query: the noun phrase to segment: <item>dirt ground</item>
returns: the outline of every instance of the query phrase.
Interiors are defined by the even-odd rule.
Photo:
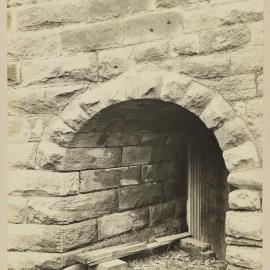
[[[220,260],[212,259],[207,260],[203,261],[192,257],[186,252],[178,248],[174,248],[174,249],[159,255],[154,255],[146,258],[133,260],[129,262],[130,269],[137,270],[193,270],[191,269],[198,270],[226,270],[226,264]]]

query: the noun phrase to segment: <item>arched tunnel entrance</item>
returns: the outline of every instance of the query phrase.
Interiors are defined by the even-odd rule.
[[[109,157],[99,157],[93,162],[86,163],[81,167],[81,193],[87,193],[99,190],[115,189],[117,192],[116,211],[120,213],[147,207],[147,213],[143,211],[138,214],[147,217],[147,226],[154,227],[166,223],[170,220],[176,223],[176,230],[181,232],[189,231],[195,239],[210,243],[218,258],[224,258],[225,252],[225,213],[227,205],[227,173],[220,148],[212,131],[208,129],[197,116],[178,105],[168,102],[152,99],[138,99],[112,105],[102,110],[90,119],[74,137],[67,148],[100,148],[118,151],[118,160],[112,163],[108,161]],[[98,223],[99,229],[99,241],[124,232],[126,227],[133,227],[123,222],[113,227],[113,217],[108,224],[102,220]]]

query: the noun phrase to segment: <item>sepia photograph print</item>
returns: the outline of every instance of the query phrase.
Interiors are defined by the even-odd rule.
[[[257,270],[268,269],[263,263],[263,216],[262,206],[264,149],[263,145],[264,41],[264,2],[260,0],[6,0],[4,4],[7,30],[6,71],[8,144],[7,217],[8,221],[7,246],[7,270]]]

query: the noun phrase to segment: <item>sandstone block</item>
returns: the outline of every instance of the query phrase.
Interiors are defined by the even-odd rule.
[[[200,84],[196,83],[197,82],[192,82],[189,86],[187,91],[184,97],[183,98],[182,103],[184,108],[198,115],[203,111],[207,104],[211,101],[213,96],[213,92],[209,89]]]
[[[261,212],[239,211],[228,211],[226,214],[226,234],[233,237],[238,238],[243,238],[255,240],[262,240],[262,214]]]
[[[28,207],[28,221],[33,223],[52,224],[63,224],[85,220],[114,212],[116,209],[116,204],[115,193],[112,189],[111,191],[103,191],[95,193],[89,194],[84,194],[73,196],[66,197],[62,198],[44,197],[33,197],[29,198]]]
[[[262,178],[263,174],[261,169],[256,169],[258,170],[251,170],[240,172],[234,172],[229,174],[228,179],[228,183],[237,188],[250,189],[254,189],[261,190],[263,181]]]
[[[80,132],[75,134],[68,144],[67,147],[74,148],[96,147],[100,147],[105,146],[107,140],[107,136],[108,136],[106,132],[98,132],[82,133]]]
[[[220,24],[229,25],[231,24],[244,23],[262,20],[263,18],[263,3],[262,1],[250,0],[252,1],[233,3],[226,5],[219,6],[217,9],[216,14],[218,21],[216,21]]]
[[[157,145],[164,144],[165,140],[166,139],[168,134],[167,133],[163,133],[147,132],[145,133],[144,133],[141,139],[141,145]]]
[[[107,262],[102,263],[97,266],[97,270],[126,270],[128,269],[128,265],[127,262],[117,259]]]
[[[19,11],[17,16],[18,24],[20,30],[32,30],[51,27],[60,26],[69,23],[75,23],[86,22],[89,12],[89,5],[87,0],[83,0],[78,3],[74,4],[73,0],[68,0],[66,1],[55,1],[33,5],[27,6]]]
[[[72,52],[85,52],[90,51],[96,49],[100,49],[119,46],[123,44],[123,26],[122,22],[116,21],[111,22],[107,22],[95,24],[92,24],[88,26],[79,26],[68,29],[63,30],[61,34],[61,43],[64,50]]]
[[[252,72],[257,72],[262,70],[263,66],[263,47],[261,46],[250,46],[252,47],[247,47],[237,51],[232,52],[231,55],[231,70],[232,74],[242,74]]]
[[[248,26],[239,24],[238,25],[228,26],[220,28],[216,28],[209,30],[202,31],[200,34],[200,50],[203,52],[212,52],[231,49],[243,46],[249,42],[251,34]]]
[[[122,160],[122,164],[125,165],[135,165],[148,164],[151,160],[151,150],[152,150],[150,146],[126,146],[128,147],[123,147]]]
[[[117,49],[104,50],[99,52],[98,54],[99,76],[103,79],[107,80],[117,76],[122,73],[128,69],[129,60],[130,56],[130,48],[115,48]]]
[[[250,136],[249,131],[245,123],[242,119],[238,118],[233,119],[233,120],[225,122],[221,127],[217,129],[214,133],[222,150],[226,150],[237,146],[242,144],[250,139]]]
[[[120,210],[124,210],[141,207],[144,206],[151,204],[158,203],[162,200],[162,184],[160,183],[150,183],[148,184],[138,185],[127,187],[122,187],[118,190],[119,204],[119,208]]]
[[[161,60],[167,57],[168,51],[168,45],[166,41],[155,41],[157,42],[152,42],[144,44],[141,44],[135,47],[134,50],[134,58],[136,62],[156,61]]]
[[[170,43],[170,56],[175,57],[179,56],[180,55],[191,55],[200,53],[200,49],[199,36],[198,34],[186,34],[176,39],[173,39]]]
[[[8,222],[11,223],[26,223],[27,219],[27,198],[11,196],[9,196],[8,199]]]
[[[7,67],[7,73],[8,85],[12,85],[21,83],[21,63],[19,62],[10,62]]]
[[[217,95],[216,95],[207,106],[200,116],[200,118],[209,129],[214,129],[220,127],[223,123],[225,121],[229,119],[233,118],[234,114],[235,114],[231,107],[221,96]]]
[[[30,116],[26,117],[14,116],[9,116],[8,121],[8,140],[12,142],[31,142],[40,141],[42,137],[45,128],[49,125],[49,121],[52,121],[53,116],[49,115],[39,115],[37,116]]]
[[[149,206],[149,225],[151,226],[155,226],[159,224],[164,223],[170,219],[176,218],[175,217],[175,210],[176,204],[175,206],[175,201],[168,201],[170,202],[160,203],[162,204],[153,205]]]
[[[216,20],[215,16],[216,10],[215,6],[210,8],[207,8],[195,9],[188,11],[187,11],[183,14],[184,18],[184,32],[187,33],[192,32],[196,32],[205,29],[212,28],[214,24],[215,26],[216,24]]]
[[[100,240],[124,233],[129,231],[142,229],[144,227],[149,223],[149,218],[148,209],[146,208],[141,208],[143,209],[138,209],[130,211],[120,213],[116,213],[111,215],[107,215],[98,219],[98,239]]]
[[[110,132],[106,145],[109,146],[130,146],[137,145],[140,143],[142,135],[144,135],[140,132]]]
[[[81,270],[81,264],[77,264],[64,268],[64,270]]]
[[[181,14],[175,11],[160,11],[162,12],[157,12],[150,14],[135,16],[133,18],[129,18],[124,20],[124,44],[133,44],[171,37],[179,35],[183,32],[183,25],[182,18]]]
[[[248,190],[244,189],[239,189],[241,190],[235,190],[229,193],[229,205],[230,209],[235,209],[252,210],[256,210],[260,209],[261,205],[261,194],[257,191]]]
[[[31,169],[35,168],[35,158],[37,146],[37,143],[22,143],[18,144],[9,144],[8,151],[8,158],[9,166],[10,168],[23,169]]]
[[[47,171],[29,170],[17,170],[13,171],[9,170],[9,194],[17,196],[60,196],[73,195],[77,193],[79,188],[79,175],[77,172],[73,172],[63,173]]]
[[[23,84],[26,85],[38,83],[44,83],[61,81],[66,82],[91,81],[97,81],[97,66],[98,66],[96,53],[91,53],[89,54],[81,54],[69,56],[63,56],[57,57],[50,59],[34,61],[27,61],[23,62],[22,69],[22,74]]]
[[[240,246],[249,246],[258,247],[262,247],[263,242],[261,241],[253,240],[242,238],[236,238],[228,236],[225,239],[226,244]]]
[[[251,247],[242,247],[240,246],[228,245],[226,251],[226,260],[232,264],[253,269],[261,269],[262,265],[262,250],[261,248]]]
[[[130,166],[126,167],[107,169],[96,170],[82,171],[80,173],[80,191],[82,193],[91,191],[112,188],[127,185],[134,185],[139,184],[140,180],[140,166]]]
[[[77,247],[88,244],[97,240],[97,235],[96,220],[91,220],[78,223],[63,226],[57,225],[48,225],[26,224],[9,224],[9,244],[8,249],[12,251],[24,251],[28,250],[31,251],[54,252],[64,252]]]
[[[211,55],[195,56],[188,57],[180,61],[179,66],[179,71],[192,77],[201,78],[208,78],[223,77],[227,75],[229,75],[230,69],[230,56],[226,54],[219,55],[215,54]]]
[[[11,36],[8,40],[8,54],[12,57],[29,57],[38,56],[45,57],[43,56],[49,57],[58,56],[59,37],[58,32],[44,30],[41,31],[37,31],[34,36],[30,31],[29,33],[19,32]]]
[[[263,115],[263,99],[261,98],[257,98],[255,99],[251,99],[246,102],[246,116],[249,118],[255,118]]]
[[[257,168],[259,165],[259,161],[256,148],[255,147],[253,143],[249,141],[242,144],[236,147],[230,149],[223,152],[223,155],[227,169],[230,171],[239,170],[247,170]]]

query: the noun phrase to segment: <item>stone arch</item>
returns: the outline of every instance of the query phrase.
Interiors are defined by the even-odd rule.
[[[84,92],[67,105],[59,117],[48,129],[38,148],[36,160],[37,168],[42,169],[50,169],[58,171],[68,171],[69,169],[65,167],[65,158],[67,147],[76,134],[91,118],[104,109],[112,105],[131,100],[140,99],[154,99],[173,103],[182,107],[199,117],[208,129],[213,130],[217,140],[223,153],[225,164],[229,172],[251,170],[260,166],[260,162],[258,157],[256,148],[251,139],[251,136],[247,127],[243,120],[238,117],[229,103],[225,101],[219,93],[205,86],[184,74],[179,74],[161,69],[153,65],[143,65],[131,69],[115,79],[101,84],[92,89]]]

